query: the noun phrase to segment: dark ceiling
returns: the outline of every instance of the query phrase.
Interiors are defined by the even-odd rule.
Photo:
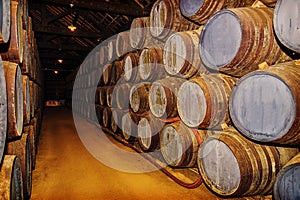
[[[155,0],[90,0],[75,0],[71,1],[59,0],[29,0],[29,15],[32,19],[33,28],[40,57],[42,67],[44,71],[45,79],[51,79],[54,69],[59,70],[60,74],[59,78],[64,78],[80,65],[90,51],[97,45],[106,39],[122,31],[129,29],[132,21],[135,17],[145,16],[149,16],[151,8]],[[72,33],[67,27],[72,24],[78,28]],[[62,59],[64,63],[59,63],[57,59]],[[72,8],[70,4],[74,5]]]

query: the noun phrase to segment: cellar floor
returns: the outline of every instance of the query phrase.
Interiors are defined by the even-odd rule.
[[[94,157],[83,144],[76,130],[72,116],[71,110],[63,107],[49,107],[45,109],[36,162],[36,168],[33,172],[33,186],[31,199],[38,200],[49,199],[54,200],[65,199],[80,200],[95,199],[99,200],[103,199],[107,200],[118,199],[182,199],[220,199],[215,196],[203,185],[195,189],[187,189],[177,184],[159,170],[151,172],[141,173],[124,172],[107,166]],[[99,143],[100,152],[107,153],[109,160],[118,164],[123,169],[130,171],[130,168],[143,169],[154,167],[140,155],[136,155],[137,162],[134,163],[124,160],[112,153],[116,151],[111,145],[105,145],[100,136],[97,138],[91,138],[92,141]],[[86,122],[82,122],[79,126],[88,128],[87,135],[91,133],[95,126]],[[116,146],[130,152],[132,150],[116,142]],[[130,166],[127,169],[126,165]]]

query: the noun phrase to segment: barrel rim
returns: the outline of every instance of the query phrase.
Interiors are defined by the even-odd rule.
[[[188,11],[186,8],[185,4],[183,4],[188,2],[188,0],[180,0],[179,4],[180,10],[183,15],[187,17],[192,17],[192,16],[197,14],[197,13],[203,5],[205,1],[206,0],[200,0],[196,1],[196,6],[194,1],[193,3],[194,7],[195,8],[191,11]]]
[[[150,110],[152,114],[156,117],[163,117],[166,113],[167,103],[167,99],[165,89],[163,84],[157,81],[152,83],[149,91],[149,95],[148,98]],[[157,86],[157,90],[159,88],[162,93],[161,95],[162,99],[164,99],[165,104],[163,105],[162,106],[162,107],[164,111],[162,114],[159,114],[159,113],[155,111],[154,107],[154,103],[152,98],[151,98],[153,93],[155,94],[157,93],[153,91],[155,86],[156,88]]]

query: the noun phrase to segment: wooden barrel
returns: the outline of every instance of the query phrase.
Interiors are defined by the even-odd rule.
[[[103,113],[105,106],[98,106],[98,105],[94,108],[96,108],[96,114],[98,121],[99,125],[103,126]]]
[[[115,107],[113,108],[117,107],[116,103],[116,99],[115,94],[116,96],[115,87],[116,86],[108,86],[110,87],[106,87],[106,102],[108,107]]]
[[[275,7],[275,6],[277,2],[277,0],[261,0],[262,3],[270,7]]]
[[[31,105],[30,112],[31,118],[35,117],[34,116],[34,112],[35,106],[34,102],[35,104],[34,100],[35,96],[34,89],[34,83],[31,79],[29,82],[30,100],[31,103],[29,104]]]
[[[25,74],[31,77],[30,70],[31,65],[33,57],[32,59],[32,55],[33,56],[30,52],[31,52],[31,47],[29,43],[28,36],[28,32],[27,30],[23,30],[23,40],[25,44],[24,46],[23,44],[23,60],[21,70],[22,70],[22,74]]]
[[[190,31],[182,32],[175,33],[170,36],[166,42],[164,48],[163,61],[166,72],[172,75],[180,76],[186,78],[190,78],[196,76],[200,74],[207,73],[206,69],[202,63],[198,52],[198,48],[200,35],[202,28],[198,28],[200,29]]]
[[[186,19],[181,15],[179,5],[179,0],[157,0],[152,7],[150,14],[150,32],[152,36],[160,40],[161,40],[165,41],[171,34],[175,32],[179,32],[189,30],[197,29],[198,26],[195,24]]]
[[[4,70],[2,60],[0,56],[0,114],[0,128],[1,126],[0,133],[0,160],[2,160],[4,154],[4,150],[7,136],[7,122],[8,124],[7,117],[7,97],[6,84]]]
[[[128,110],[130,108],[129,101],[130,89],[131,91],[132,84],[128,83],[123,84],[117,85],[115,91],[116,95],[116,103],[118,108],[122,110]]]
[[[100,87],[98,88],[99,94],[99,104],[102,106],[106,106],[107,105],[106,102],[106,87]]]
[[[300,121],[300,93],[299,95],[300,87],[299,83],[300,79],[300,64],[299,60],[275,65],[260,71],[253,72],[241,78],[237,83],[231,94],[229,106],[231,118],[234,124],[243,135],[260,142],[269,142],[281,144],[300,144],[300,129],[299,125]]]
[[[240,7],[246,7],[251,5],[256,1],[254,0],[233,0],[229,1],[223,0],[218,0],[214,1],[206,0],[199,1],[195,0],[180,0],[180,9],[182,14],[190,20],[202,25],[206,23],[209,18],[215,13],[220,10],[224,9]]]
[[[108,42],[107,46],[108,48],[108,56],[107,61],[110,62],[114,61],[117,57],[116,52],[116,38],[111,38]]]
[[[123,82],[123,77],[125,72],[124,71],[124,64],[123,60],[116,60],[113,64],[113,71],[111,75],[113,77],[112,79],[112,83],[113,85],[117,84],[121,84],[119,83]]]
[[[30,90],[29,77],[25,75],[22,76],[23,88],[23,114],[24,118],[23,120],[23,124],[29,124],[30,122],[30,110],[31,106],[30,103]]]
[[[23,134],[28,134],[29,136],[30,143],[31,155],[32,165],[32,169],[35,169],[36,157],[36,136],[34,132],[33,125],[27,125],[29,126],[25,126],[24,129]]]
[[[272,23],[274,10],[270,8],[254,8],[248,7],[246,8],[240,8],[224,10],[220,11],[211,17],[204,27],[200,37],[199,50],[201,60],[206,67],[213,70],[219,70],[219,71],[230,75],[239,77],[258,69],[258,64],[265,62],[271,65],[276,63],[283,62],[290,59],[281,49],[278,44],[273,33],[273,27]]]
[[[0,175],[1,182],[0,183],[1,199],[23,199],[23,186],[22,177],[21,166],[20,161],[18,157],[14,155],[5,155],[1,166]]]
[[[123,56],[132,50],[130,44],[130,36],[129,31],[126,31],[118,33],[116,41],[116,53],[117,57],[121,57]]]
[[[99,61],[100,65],[102,65],[107,64],[108,60],[108,46],[106,45],[101,45],[99,49]]]
[[[6,81],[6,86],[8,105],[7,109],[8,119],[8,139],[13,139],[13,138],[21,136],[23,127],[23,87],[21,71],[19,65],[11,62],[5,61],[3,61],[3,64]]]
[[[7,155],[16,155],[20,160],[22,174],[23,186],[24,198],[29,199],[31,195],[32,185],[32,166],[31,147],[29,135],[24,133],[21,138],[21,139],[10,142],[7,143],[7,147],[6,151]]]
[[[160,134],[160,146],[161,152],[167,164],[174,167],[195,167],[197,163],[197,155],[200,144],[198,142],[194,131],[179,121],[174,123],[168,124],[165,125]],[[205,131],[199,130],[200,135],[205,135]],[[205,138],[200,138],[203,139]]]
[[[23,28],[22,19],[23,11],[21,7],[22,2],[15,1],[11,1],[11,6],[10,4],[11,12],[11,18],[10,37],[10,41],[7,45],[7,50],[6,52],[1,54],[3,60],[9,61],[17,63],[22,63],[23,59],[23,48],[24,43],[23,39]],[[6,16],[6,10],[5,12],[4,10],[5,14]],[[4,13],[1,14],[4,15]]]
[[[286,199],[295,199],[299,198],[300,194],[299,185],[300,167],[300,153],[299,153],[294,157],[281,169],[276,178],[276,181],[274,185],[273,192],[273,196],[275,200]]]
[[[149,105],[151,112],[155,117],[164,118],[164,119],[178,117],[177,100],[178,91],[181,86],[186,80],[181,78],[174,77],[171,77],[160,80],[153,82],[149,91]]]
[[[107,64],[103,67],[103,75],[102,73],[103,81],[104,85],[109,86],[107,85],[111,85],[112,81],[113,64],[111,63]]]
[[[103,122],[103,126],[107,128],[111,128],[110,125],[111,125],[112,111],[110,107],[105,107],[103,111],[103,117],[102,115]]]
[[[7,43],[10,37],[11,21],[11,7],[10,0],[3,0],[0,7],[2,15],[1,16],[0,33],[0,43]]]
[[[134,113],[142,114],[148,112],[150,108],[149,107],[148,94],[149,96],[149,90],[151,86],[151,83],[147,82],[142,82],[132,86],[130,91],[129,98],[130,107]]]
[[[140,78],[144,81],[155,81],[166,77],[167,75],[163,65],[163,46],[161,45],[147,48],[144,48],[142,51],[139,58],[139,67],[138,69]]]
[[[187,125],[191,127],[208,128],[219,129],[223,123],[229,124],[230,122],[228,111],[228,106],[229,96],[234,84],[236,79],[225,75],[219,74],[209,74],[197,77],[183,83],[179,89],[177,97],[177,106],[179,115],[182,121]]]
[[[285,148],[261,145],[253,142],[240,135],[237,131],[232,128],[217,134],[212,135],[205,139],[200,148],[198,154],[198,168],[203,179],[209,188],[216,193],[223,196],[232,196],[236,197],[258,195],[270,194],[276,178],[276,175],[286,162],[298,152],[298,150],[294,148]]]
[[[296,52],[300,53],[300,49],[299,28],[299,22],[300,2],[298,1],[288,1],[278,0],[278,1],[275,8],[274,17],[274,29],[277,37],[283,45],[284,45],[288,48]]]
[[[159,144],[160,140],[159,139],[159,134],[163,127],[164,127],[164,123],[160,120],[151,115],[147,115],[149,116],[141,117],[141,118],[138,124],[138,128],[137,132],[138,136],[138,141],[139,145],[143,151],[147,152],[149,151],[153,151],[159,149],[160,145]]]
[[[122,129],[121,130],[122,126],[122,117],[124,116],[125,112],[121,110],[116,108],[112,108],[111,121],[111,130],[116,134],[120,133]]]
[[[138,72],[139,62],[139,52],[129,52],[124,58],[124,80],[130,83],[137,83],[140,81],[140,77]]]
[[[133,142],[137,137],[138,124],[139,118],[138,116],[131,112],[128,112],[122,116],[122,134],[125,140],[130,141],[128,142]]]

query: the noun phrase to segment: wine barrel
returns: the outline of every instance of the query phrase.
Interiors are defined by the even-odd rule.
[[[7,122],[8,124],[7,117],[7,98],[6,83],[5,78],[4,69],[1,57],[0,58],[0,114],[0,128],[1,126],[0,133],[0,160],[2,160],[4,153],[5,146],[7,135]]]
[[[117,57],[121,57],[124,56],[124,55],[132,50],[130,44],[130,36],[129,31],[126,31],[118,33],[116,41],[116,53]]]
[[[200,74],[207,73],[206,69],[202,63],[198,51],[198,47],[200,35],[202,28],[198,28],[200,29],[195,30],[175,33],[170,36],[166,42],[164,48],[163,61],[165,69],[168,74],[173,75],[180,76],[186,78],[190,78],[196,76]]]
[[[131,91],[132,84],[128,83],[123,84],[117,85],[115,91],[116,95],[116,103],[118,108],[122,110],[128,110],[130,108],[129,101],[130,89]]]
[[[104,86],[105,85],[107,86],[112,84],[112,79],[113,75],[112,77],[113,69],[113,64],[111,63],[107,64],[103,67],[103,74],[102,74]]]
[[[96,116],[98,120],[99,125],[103,126],[103,113],[105,106],[98,106],[98,105],[95,107],[96,111]]]
[[[254,0],[232,0],[234,1],[218,0],[214,1],[206,0],[199,1],[195,0],[180,0],[180,9],[182,14],[190,20],[201,25],[205,24],[210,17],[215,13],[220,10],[224,9],[240,7],[246,7],[251,5],[256,1]]]
[[[144,81],[155,81],[166,77],[167,75],[163,65],[163,48],[162,44],[157,46],[150,47],[148,48],[144,48],[141,53],[139,59],[139,67],[138,69],[140,78]]]
[[[30,112],[31,118],[35,117],[34,116],[34,109],[35,107],[34,102],[35,104],[34,99],[36,94],[34,92],[34,83],[31,79],[29,82],[30,100],[31,103],[29,104],[31,105]]]
[[[124,79],[126,82],[133,83],[137,83],[140,81],[140,77],[138,72],[139,62],[139,52],[129,52],[124,58]]]
[[[300,153],[299,153],[294,157],[281,169],[276,178],[276,179],[273,190],[273,195],[275,200],[288,199],[295,199],[299,198],[300,194],[299,185],[300,183],[298,178],[300,175]]]
[[[6,44],[8,45],[7,51],[1,54],[3,60],[14,62],[19,64],[23,62],[23,52],[24,46],[23,48],[24,43],[23,38],[24,40],[23,33],[23,28],[22,19],[23,11],[21,6],[22,2],[15,1],[11,1],[10,10],[11,8],[11,17],[10,38],[10,42]],[[6,15],[7,10],[6,12],[5,10],[2,14],[2,15]]]
[[[30,52],[30,45],[28,39],[28,32],[27,30],[23,30],[23,40],[25,45],[23,45],[23,60],[21,70],[22,70],[22,74],[27,74],[25,75],[31,76],[30,73],[30,68],[32,60],[32,58]]]
[[[107,105],[106,102],[106,87],[100,87],[98,88],[99,94],[99,104],[102,106],[106,106]]]
[[[151,112],[155,117],[164,118],[164,119],[178,117],[177,100],[178,91],[181,86],[186,80],[181,78],[173,77],[169,77],[152,83],[151,87],[149,91],[149,105]]]
[[[32,165],[32,169],[35,169],[36,157],[36,150],[35,152],[36,146],[36,136],[34,132],[33,125],[29,125],[24,127],[24,133],[22,134],[28,134],[29,136],[30,143],[31,155]]]
[[[110,40],[109,40],[107,45],[108,49],[108,54],[107,61],[110,62],[114,61],[117,57],[116,52],[116,38],[110,38]]]
[[[148,100],[149,90],[151,86],[151,83],[147,82],[142,82],[132,86],[130,91],[129,98],[130,107],[134,113],[143,114],[149,111],[149,102]]]
[[[128,142],[132,142],[137,139],[137,134],[139,117],[133,113],[132,112],[128,112],[122,116],[122,134],[125,140],[130,141]]]
[[[112,115],[112,111],[110,107],[105,107],[103,111],[103,115],[102,117],[103,121],[103,125],[105,128],[109,128],[110,129]]]
[[[240,8],[224,10],[218,12],[210,18],[204,27],[200,37],[199,50],[201,60],[206,67],[213,70],[218,70],[221,72],[234,76],[240,77],[250,72],[258,69],[258,65],[263,62],[266,62],[270,65],[288,60],[291,60],[281,49],[278,44],[273,33],[273,27],[272,23],[274,10],[270,8],[254,8],[248,7],[246,8]]]
[[[150,114],[150,115],[143,117],[142,116],[138,124],[138,131],[137,129],[138,141],[139,145],[143,151],[147,152],[149,151],[153,151],[159,149],[160,146],[159,145],[160,140],[159,139],[159,134],[163,127],[164,127],[164,123],[160,120],[156,118]]]
[[[208,128],[219,129],[223,123],[229,124],[230,122],[228,111],[228,104],[230,92],[234,85],[236,79],[225,75],[219,74],[209,74],[193,78],[188,81],[184,82],[179,89],[177,97],[177,107],[179,115],[182,121],[187,125],[191,127]]]
[[[113,77],[112,79],[112,83],[113,85],[118,84],[119,84],[119,80],[121,82],[123,82],[123,77],[125,72],[124,71],[124,64],[123,60],[116,60],[113,64],[113,71],[111,75]]]
[[[6,61],[3,61],[3,64],[6,81],[6,86],[8,105],[7,109],[8,119],[8,139],[13,139],[13,138],[21,136],[23,128],[23,88],[22,77],[20,68],[18,64]]]
[[[278,1],[275,8],[274,17],[274,28],[276,35],[282,44],[288,48],[296,52],[300,53],[300,49],[299,28],[299,18],[300,6],[300,2],[295,0],[294,1],[288,0],[289,1],[278,0]]]
[[[1,3],[0,9],[2,14],[1,16],[0,33],[0,43],[6,43],[8,42],[10,37],[11,21],[11,7],[10,0],[3,0]]]
[[[260,71],[253,72],[241,78],[236,84],[230,96],[229,108],[231,119],[234,124],[243,135],[260,142],[270,142],[280,144],[300,144],[300,129],[299,125],[300,121],[300,93],[299,95],[300,88],[299,84],[300,78],[300,62],[295,61],[275,65]]]
[[[179,5],[179,0],[157,0],[152,7],[150,14],[150,32],[152,36],[160,40],[161,40],[165,41],[172,33],[177,32],[196,29],[199,27],[195,24],[186,19],[181,15]]]
[[[168,124],[165,125],[160,134],[160,146],[161,152],[167,164],[174,167],[195,167],[197,164],[197,155],[199,147],[199,143],[193,130],[179,121],[174,123]],[[202,137],[205,135],[205,131],[199,129],[197,132]]]
[[[106,87],[106,102],[108,107],[117,107],[116,103],[116,99],[115,94],[116,96],[115,87],[116,86],[108,86],[110,87]]]
[[[29,135],[24,133],[21,138],[21,139],[10,142],[7,143],[7,147],[6,152],[7,155],[16,155],[20,160],[21,169],[22,173],[23,186],[24,198],[29,199],[31,195],[32,185],[32,166],[31,147]]]
[[[286,148],[262,145],[253,142],[247,139],[240,134],[235,129],[231,128],[214,135],[207,137],[201,145],[198,154],[198,167],[201,175],[204,181],[211,190],[220,195],[226,197],[230,196],[235,197],[270,194],[276,178],[276,175],[286,162],[298,152],[298,150],[294,148]]]
[[[24,115],[23,124],[25,125],[30,123],[30,107],[31,109],[30,100],[30,90],[29,77],[25,75],[22,76],[23,88],[23,117]]]
[[[22,177],[21,166],[20,161],[18,157],[14,155],[5,155],[1,166],[0,175],[1,182],[0,183],[1,199],[23,199],[23,186]]]
[[[121,130],[122,126],[122,118],[124,115],[125,114],[124,111],[121,110],[116,108],[112,108],[111,121],[111,130],[116,134],[120,133],[122,129]]]
[[[99,61],[100,65],[102,65],[107,64],[108,60],[108,46],[103,44],[103,45],[100,46],[99,51]]]
[[[133,20],[131,24],[130,31],[130,44],[133,49],[142,49],[146,47],[148,47],[156,43],[160,43],[155,39],[154,39],[150,33],[150,17],[140,17],[133,19]]]

